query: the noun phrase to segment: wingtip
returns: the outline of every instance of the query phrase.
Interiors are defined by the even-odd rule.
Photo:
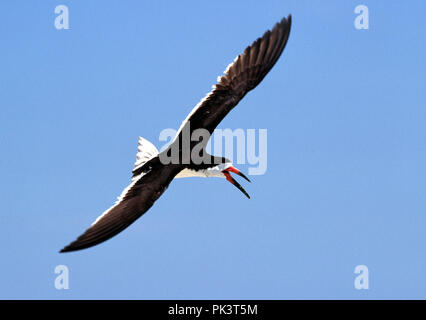
[[[65,253],[70,251],[68,247],[68,246],[63,248],[58,252],[61,253]]]
[[[292,15],[290,13],[287,17],[283,17],[277,24],[277,25],[284,26],[286,25],[291,26],[292,19]]]
[[[292,19],[292,15],[290,13],[287,17],[283,17],[281,21],[280,22],[281,25],[286,25],[291,26]]]
[[[60,250],[59,253],[65,253],[75,251],[76,251],[81,249],[83,249],[78,246],[76,246],[74,242],[72,243],[71,243]]]
[[[68,246],[64,248],[59,251],[59,253],[66,253],[76,251],[83,249],[85,248],[74,247]]]

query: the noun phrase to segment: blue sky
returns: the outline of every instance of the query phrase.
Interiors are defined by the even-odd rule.
[[[0,298],[53,299],[334,299],[426,298],[425,202],[425,82],[424,1],[218,1],[125,1],[12,1],[0,3],[1,70],[0,75],[0,193],[2,201],[0,244],[3,258],[0,264]],[[238,53],[289,12],[293,15],[292,33],[285,52],[266,79],[229,114],[219,128],[268,129],[268,169],[265,175],[252,176],[252,184],[241,182],[252,197],[250,201],[223,179],[175,180],[150,211],[122,233],[102,245],[76,253],[61,254],[57,251],[84,231],[99,214],[110,206],[129,181],[139,134],[160,147],[159,134],[165,128],[176,128]],[[354,29],[355,7],[362,3],[369,7],[369,30]],[[57,290],[54,286],[56,265],[66,265],[70,271],[69,290]],[[68,5],[70,30],[55,30],[55,8],[59,4]],[[355,266],[366,265],[369,270],[369,290],[354,289]],[[248,166],[238,166],[246,173]]]

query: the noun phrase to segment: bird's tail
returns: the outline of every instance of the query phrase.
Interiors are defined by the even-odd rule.
[[[145,139],[139,136],[138,141],[138,151],[136,157],[136,161],[134,165],[133,174],[135,174],[139,168],[140,168],[147,162],[158,155],[160,153],[157,149],[152,143]]]

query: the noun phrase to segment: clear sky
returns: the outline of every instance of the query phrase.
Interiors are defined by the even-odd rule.
[[[63,299],[261,299],[316,298],[329,299],[426,298],[425,149],[425,1],[230,1],[0,1],[0,167],[1,227],[0,298]],[[148,213],[116,237],[94,248],[64,255],[57,252],[86,229],[101,212],[109,207],[129,181],[139,134],[160,147],[159,134],[164,128],[176,128],[238,53],[288,13],[293,15],[292,31],[284,54],[262,83],[230,113],[218,128],[267,129],[267,172],[263,175],[251,176],[252,184],[239,179],[252,198],[248,199],[225,180],[195,178],[175,180]],[[356,30],[354,8],[361,3],[369,7],[369,30]],[[54,7],[63,4],[69,6],[69,30],[56,30]],[[369,267],[369,290],[357,290],[354,286],[356,265]],[[54,285],[56,265],[69,267],[69,290],[57,290]],[[238,166],[245,173],[249,165]]]

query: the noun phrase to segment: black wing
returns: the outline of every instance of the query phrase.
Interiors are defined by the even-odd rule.
[[[201,128],[207,129],[211,134],[218,124],[228,113],[247,93],[258,85],[274,65],[280,56],[288,40],[291,23],[291,16],[288,16],[275,25],[272,31],[267,31],[263,36],[259,38],[240,55],[235,60],[225,71],[225,75],[221,77],[211,93],[197,105],[184,122],[178,132],[177,137],[181,135],[183,127],[190,124],[190,131]],[[148,162],[142,167],[135,171],[130,186],[124,190],[120,200],[96,220],[89,229],[85,232],[75,241],[60,251],[64,252],[78,250],[90,247],[100,243],[112,237],[126,228],[147,211],[166,189],[177,173],[183,169],[180,165],[161,165],[158,156]]]
[[[126,228],[147,211],[162,194],[166,189],[175,176],[181,169],[171,165],[167,166],[162,165],[156,157],[144,165],[144,170],[140,175],[133,178],[131,183],[123,192],[116,204],[106,211],[76,240],[64,248],[59,252],[65,252],[78,250],[90,247],[109,239]]]
[[[267,31],[250,46],[245,49],[226,70],[224,75],[218,79],[218,82],[210,93],[198,104],[184,121],[181,126],[176,137],[180,139],[184,127],[189,125],[191,134],[195,130],[201,128],[207,129],[211,134],[224,117],[229,113],[248,92],[257,86],[271,69],[279,58],[285,47],[289,36],[291,25],[291,14],[273,27],[272,31]]]

